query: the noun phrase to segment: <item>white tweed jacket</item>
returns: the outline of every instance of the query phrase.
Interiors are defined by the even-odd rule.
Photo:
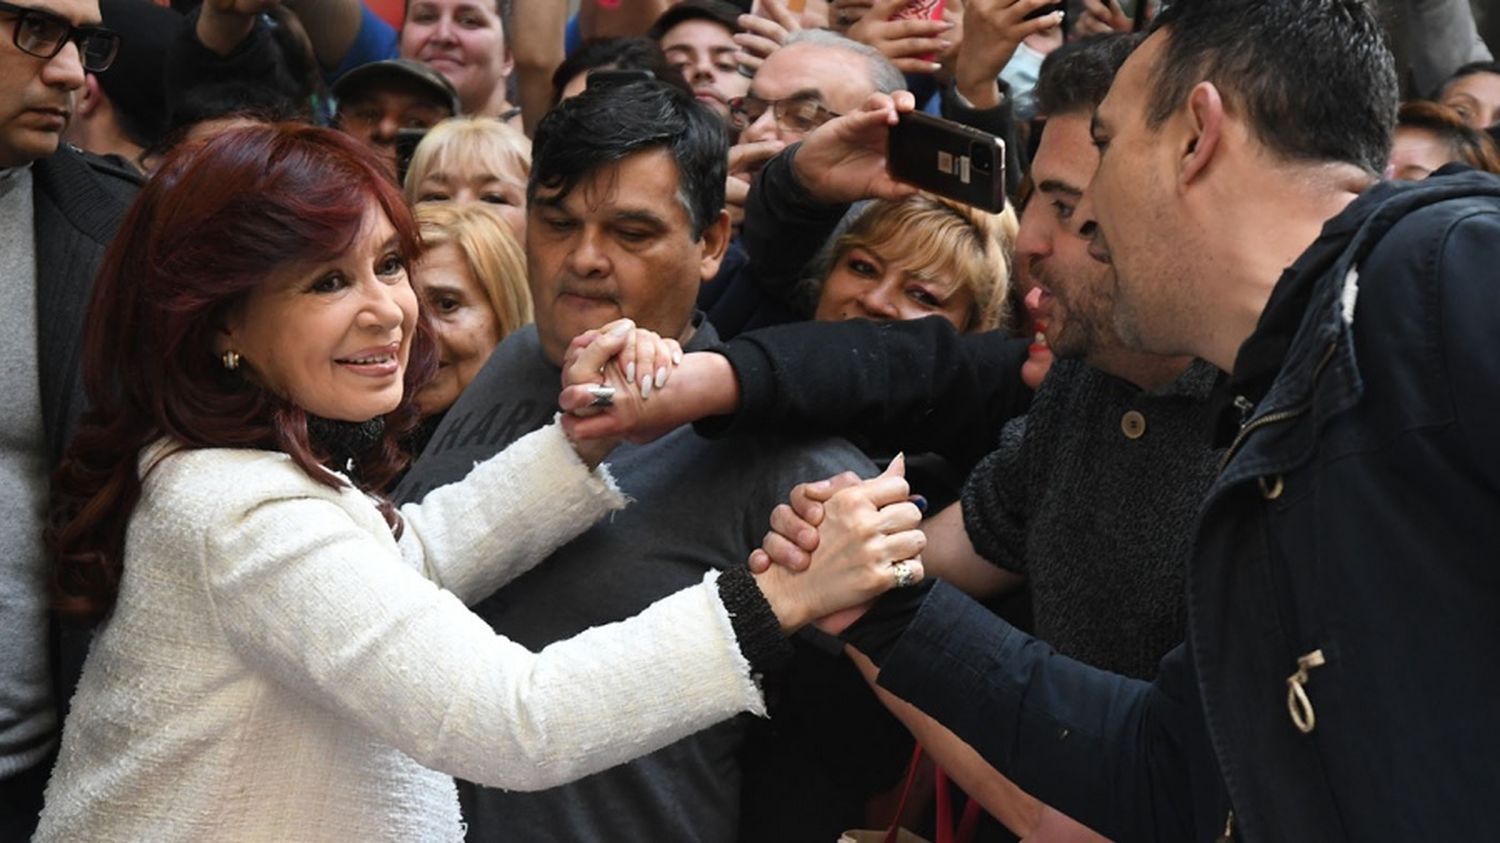
[[[398,543],[370,499],[351,488],[334,490],[314,482],[284,454],[250,450],[156,448],[129,528],[118,605],[95,639],[64,732],[61,755],[49,785],[37,841],[416,841],[461,839],[462,829],[452,775],[512,790],[548,788],[646,753],[740,711],[765,712],[712,579],[661,600],[633,619],[593,629],[534,653],[501,637],[464,607],[523,572],[624,500],[604,471],[589,473],[555,424],[526,436],[455,483],[402,510],[406,530]]]

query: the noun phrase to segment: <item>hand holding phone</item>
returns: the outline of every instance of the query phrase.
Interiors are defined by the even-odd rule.
[[[890,175],[896,179],[935,194],[994,213],[1002,211],[1005,204],[1005,143],[1000,138],[967,126],[915,111],[900,115],[897,125],[890,127],[887,159]]]

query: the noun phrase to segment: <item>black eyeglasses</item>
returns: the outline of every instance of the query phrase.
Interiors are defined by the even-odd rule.
[[[737,131],[742,131],[754,123],[769,109],[773,110],[773,118],[783,130],[805,134],[812,131],[822,124],[842,115],[826,108],[815,98],[808,96],[793,97],[776,100],[766,100],[753,96],[735,97],[729,101],[731,127]]]
[[[97,73],[107,69],[117,56],[122,40],[117,33],[99,26],[75,26],[65,19],[50,12],[17,5],[7,2],[0,2],[0,12],[17,16],[13,31],[13,41],[20,50],[36,57],[50,59],[57,55],[68,41],[77,44],[82,65],[86,71]]]

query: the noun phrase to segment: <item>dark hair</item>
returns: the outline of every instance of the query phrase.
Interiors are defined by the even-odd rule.
[[[382,209],[397,231],[401,254],[409,260],[419,252],[418,230],[398,191],[371,152],[338,131],[294,124],[233,128],[201,144],[186,144],[169,157],[137,197],[101,264],[85,329],[83,379],[90,406],[53,479],[53,505],[47,539],[56,559],[51,582],[55,611],[69,620],[98,621],[113,607],[122,570],[126,528],[142,490],[137,464],[143,449],[161,438],[186,448],[236,447],[283,451],[314,480],[336,488],[340,481],[319,466],[330,457],[309,439],[307,413],[237,372],[227,372],[214,352],[215,335],[275,267],[334,258],[350,246],[370,208]],[[436,353],[429,335],[419,327],[412,344],[402,404],[388,416],[382,438],[360,457],[364,481],[379,488],[405,464],[396,442],[418,422],[412,397],[434,370]],[[393,508],[383,507],[393,530],[400,530]]]
[[[1041,65],[1034,93],[1038,115],[1048,116],[1080,111],[1092,112],[1105,97],[1119,68],[1144,38],[1140,33],[1113,33],[1092,36],[1066,43],[1048,54]]]
[[[1442,82],[1433,93],[1432,99],[1439,99],[1446,93],[1449,86],[1454,82],[1464,77],[1484,73],[1500,76],[1500,61],[1478,61],[1466,64],[1460,67]]]
[[[728,143],[726,129],[716,114],[696,101],[690,93],[653,79],[604,89],[589,89],[552,109],[539,123],[533,142],[533,161],[527,191],[528,204],[534,203],[538,187],[557,191],[557,199],[565,198],[580,181],[604,165],[615,163],[638,152],[659,148],[668,150],[677,166],[679,185],[678,194],[698,240],[724,207]]]
[[[1491,137],[1485,132],[1471,128],[1457,111],[1440,103],[1419,100],[1403,103],[1398,111],[1397,126],[1419,129],[1430,132],[1446,145],[1453,158],[1473,168],[1500,174],[1500,151]]]
[[[1388,161],[1398,99],[1398,76],[1381,25],[1365,0],[1181,0],[1167,5],[1153,23],[1150,32],[1166,31],[1168,36],[1163,53],[1152,70],[1147,125],[1156,129],[1183,105],[1194,85],[1207,80],[1217,85],[1230,110],[1241,110],[1259,141],[1289,161],[1348,162],[1378,177]]]
[[[562,100],[562,92],[569,82],[579,74],[593,69],[646,70],[652,72],[657,79],[680,87],[690,92],[691,88],[678,69],[670,64],[656,41],[644,38],[603,38],[588,40],[570,54],[555,70],[551,79],[553,92],[552,105],[556,106]]]

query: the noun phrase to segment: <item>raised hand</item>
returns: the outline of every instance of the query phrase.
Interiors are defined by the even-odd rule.
[[[909,73],[933,73],[940,69],[940,64],[932,59],[952,48],[953,42],[947,37],[954,24],[951,20],[891,19],[911,0],[877,0],[845,31],[847,36],[877,49],[899,69]]]
[[[1131,32],[1134,28],[1134,20],[1124,12],[1117,0],[1083,0],[1083,12],[1074,28],[1075,35],[1079,37],[1114,32]]]
[[[915,187],[893,180],[887,170],[889,130],[897,121],[899,114],[913,111],[916,102],[909,92],[899,91],[892,94],[874,93],[860,109],[822,124],[804,139],[793,160],[793,172],[815,200],[828,204],[847,203],[869,198],[899,199],[916,193]]]
[[[742,225],[750,186],[753,176],[766,162],[784,149],[787,144],[777,139],[738,144],[731,147],[729,151],[725,207],[730,216],[731,224],[736,230]]]
[[[921,512],[909,499],[909,487],[904,476],[904,461],[899,455],[881,475],[835,493],[825,505],[825,519],[818,529],[819,541],[808,570],[797,573],[775,565],[755,577],[786,631],[817,620],[826,631],[836,631],[856,619],[863,607],[890,588],[914,584],[924,576],[919,556],[927,541],[920,528]]]
[[[1060,11],[1027,20],[1027,15],[1048,5],[1055,0],[967,0],[964,18],[965,39],[961,42],[955,63],[954,78],[957,91],[978,108],[992,107],[999,104],[999,90],[995,79],[1013,56],[1022,40],[1033,34],[1054,29],[1062,24],[1063,15]]]
[[[762,0],[756,6],[755,13],[739,15],[738,22],[743,31],[732,36],[739,49],[735,57],[741,65],[755,71],[771,53],[780,48],[790,34],[803,28],[797,16],[789,10],[783,0]]]

